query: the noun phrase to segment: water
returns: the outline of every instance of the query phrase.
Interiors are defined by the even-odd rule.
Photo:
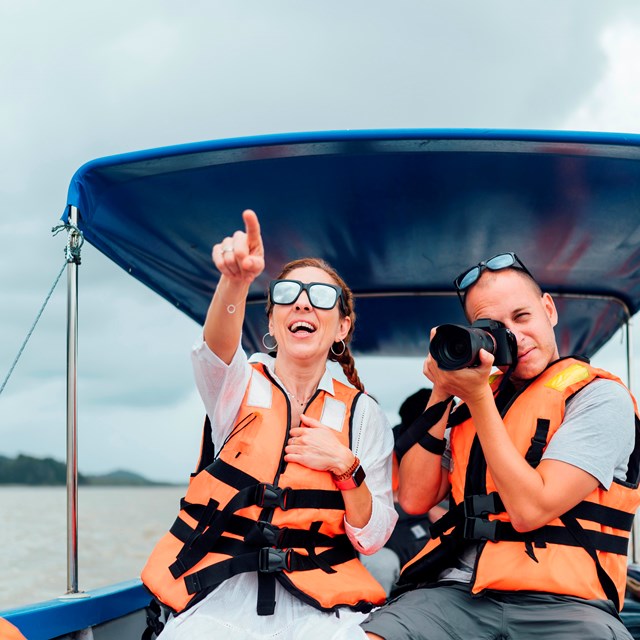
[[[137,577],[155,543],[170,527],[178,512],[180,498],[184,495],[185,487],[80,487],[78,500],[79,536],[78,579],[79,589],[84,591]],[[0,530],[0,610],[57,597],[65,593],[67,586],[66,491],[65,487],[40,487],[0,486],[0,512],[2,519]]]

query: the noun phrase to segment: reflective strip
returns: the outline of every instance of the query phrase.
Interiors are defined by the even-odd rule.
[[[247,406],[265,408],[269,409],[272,405],[272,394],[273,392],[271,382],[264,376],[255,369],[252,372],[249,392],[247,400]]]
[[[330,397],[327,395],[325,398],[320,422],[324,425],[334,430],[341,432],[343,429],[343,424],[346,412],[346,405],[340,401]]]
[[[589,369],[583,365],[575,363],[551,378],[544,386],[562,392],[568,387],[589,377]]]

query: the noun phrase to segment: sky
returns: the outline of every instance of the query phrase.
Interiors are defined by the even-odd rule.
[[[89,160],[108,155],[188,142],[279,132],[390,128],[473,128],[579,130],[640,133],[640,6],[636,0],[501,0],[437,2],[432,0],[324,0],[321,4],[294,0],[203,1],[113,0],[107,4],[74,1],[0,0],[0,385],[6,375],[64,261],[65,236],[50,234],[64,210],[68,185],[76,169]],[[158,480],[185,481],[197,461],[204,411],[193,381],[189,353],[200,329],[85,243],[80,270],[78,385],[79,470],[97,474],[124,467]],[[62,277],[0,398],[0,455],[52,456],[64,461],[66,442],[66,276]],[[394,425],[401,400],[425,384],[421,359],[394,359],[385,363],[361,357],[356,364],[367,389],[378,399]],[[623,346],[618,336],[594,360],[625,378]]]

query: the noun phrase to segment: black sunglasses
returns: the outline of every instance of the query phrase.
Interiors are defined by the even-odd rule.
[[[461,273],[454,281],[454,285],[461,303],[464,307],[463,293],[470,287],[477,282],[484,270],[487,269],[494,271],[515,267],[520,269],[535,280],[532,275],[515,253],[510,252],[499,254],[468,269]]]
[[[275,304],[284,305],[289,305],[294,303],[299,297],[302,291],[306,291],[309,301],[313,307],[320,309],[326,310],[333,309],[339,299],[342,312],[346,314],[342,290],[339,286],[331,284],[315,282],[309,283],[304,283],[300,281],[287,279],[271,280],[269,287],[271,301]]]

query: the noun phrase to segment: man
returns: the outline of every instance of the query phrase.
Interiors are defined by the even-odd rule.
[[[404,456],[400,468],[400,503],[408,513],[422,513],[451,493],[450,512],[439,521],[426,548],[403,568],[403,580],[420,586],[372,613],[362,626],[370,638],[398,639],[501,638],[524,640],[545,635],[552,639],[633,638],[616,615],[624,598],[627,545],[632,519],[640,500],[638,485],[638,452],[634,452],[637,424],[635,401],[619,379],[576,358],[560,358],[553,330],[558,318],[553,298],[542,290],[516,255],[506,252],[470,268],[454,281],[468,320],[489,319],[503,323],[515,336],[517,356],[511,366],[501,367],[502,375],[491,376],[494,356],[480,349],[477,366],[451,371],[441,369],[430,354],[425,360],[424,372],[434,386],[423,420],[428,428]],[[463,402],[451,412],[452,396]],[[445,428],[449,428],[445,452]]]

